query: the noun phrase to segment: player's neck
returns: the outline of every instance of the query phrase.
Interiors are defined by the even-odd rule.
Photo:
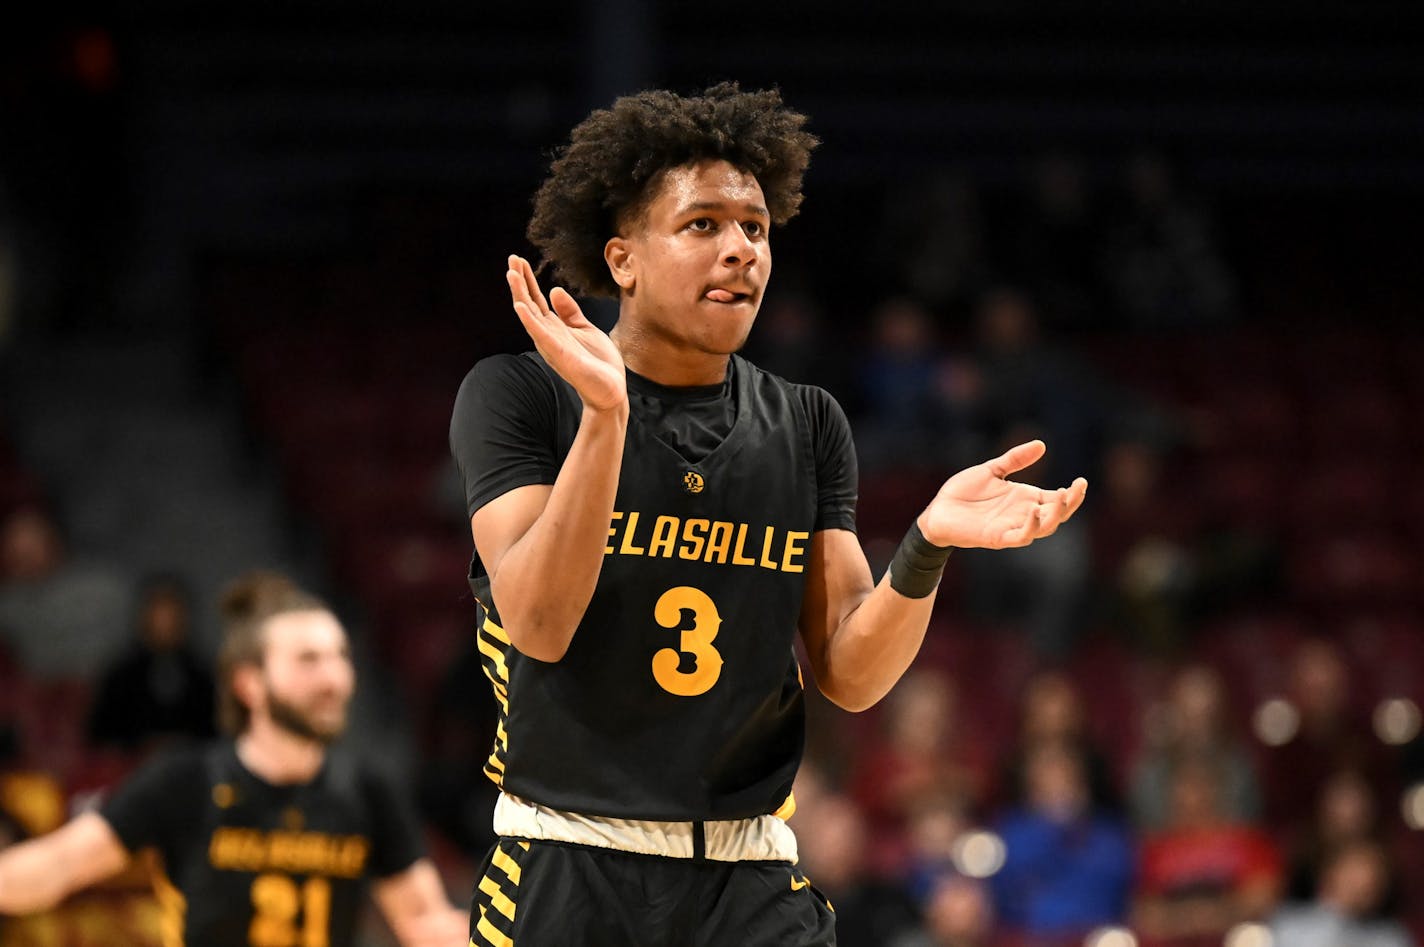
[[[715,385],[725,381],[731,355],[702,352],[676,345],[668,340],[620,321],[610,332],[610,337],[621,353],[626,367],[640,376],[667,387],[685,387]]]
[[[284,730],[271,721],[254,719],[248,729],[236,740],[236,748],[239,759],[245,768],[269,784],[278,785],[310,782],[316,777],[325,759],[326,747],[319,743]]]

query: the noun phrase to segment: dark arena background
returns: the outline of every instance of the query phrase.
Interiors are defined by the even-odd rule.
[[[795,817],[805,873],[836,905],[843,947],[1400,945],[1424,939],[1424,245],[1424,8],[1416,3],[1026,2],[710,5],[617,0],[533,4],[123,1],[12,21],[0,34],[0,844],[48,831],[101,796],[159,745],[203,734],[211,704],[162,720],[141,709],[202,691],[217,646],[216,595],[226,580],[255,565],[286,570],[331,598],[353,634],[361,677],[352,739],[417,795],[440,871],[460,904],[489,840],[493,789],[481,775],[496,710],[474,648],[469,526],[446,441],[451,404],[464,373],[483,354],[527,348],[503,279],[506,254],[530,254],[523,227],[551,151],[586,112],[641,87],[778,86],[819,137],[801,216],[775,234],[776,274],[747,353],[770,371],[831,390],[851,416],[862,466],[858,532],[879,575],[908,523],[946,475],[1031,435],[1050,446],[1031,478],[1053,486],[1088,476],[1087,505],[1058,535],[1021,551],[953,555],[921,658],[886,702],[852,717],[815,695]],[[41,916],[0,920],[3,947],[159,946],[158,910],[138,868]],[[363,944],[394,943],[373,914]],[[141,650],[155,672],[125,677]]]

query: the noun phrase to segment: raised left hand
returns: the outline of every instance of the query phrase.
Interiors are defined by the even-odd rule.
[[[1023,546],[1050,535],[1083,504],[1088,482],[1080,476],[1069,487],[1050,490],[1005,479],[1011,474],[1029,467],[1043,456],[1047,449],[1043,441],[1035,440],[1014,447],[996,459],[962,470],[945,482],[917,522],[927,540],[937,545],[964,548],[1003,548]]]

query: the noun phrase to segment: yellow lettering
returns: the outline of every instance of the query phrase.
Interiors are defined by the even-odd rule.
[[[618,528],[616,524],[622,519],[624,513],[616,511],[612,514],[609,532],[610,541],[616,536]],[[614,546],[611,544],[605,547],[605,555],[610,555],[614,553]]]
[[[764,540],[759,562],[758,563],[761,567],[774,570],[778,568],[778,564],[776,560],[771,557],[771,549],[774,541],[775,527],[771,526],[766,526],[764,532]]]
[[[733,531],[733,524],[725,521],[714,521],[711,527],[706,553],[704,561],[726,564]]]
[[[746,557],[743,553],[746,537],[748,530],[748,525],[744,523],[738,524],[735,544],[731,561],[733,565],[754,565],[756,560]]]
[[[209,855],[210,863],[214,868],[222,869],[229,865],[231,858],[231,846],[227,830],[219,829],[214,832],[210,841]]]
[[[283,832],[273,832],[269,838],[268,864],[272,867],[290,871],[300,849],[299,845],[300,837]]]
[[[276,831],[266,834],[253,829],[221,828],[215,831],[210,841],[209,853],[210,863],[216,869],[255,872],[278,871],[296,874],[322,874],[354,878],[362,875],[369,852],[369,843],[363,836],[332,836],[322,833],[299,833]]]
[[[619,551],[622,555],[642,555],[646,550],[633,544],[634,536],[640,514],[635,511],[627,514],[627,525]]]
[[[653,534],[648,547],[648,555],[670,558],[673,554],[677,531],[678,521],[677,517],[662,515],[655,520]]]
[[[809,538],[809,533],[802,531],[787,531],[784,552],[781,565],[782,571],[798,573],[804,571],[804,563],[792,563],[793,557],[804,555],[804,547],[797,544]]]
[[[339,858],[340,874],[346,877],[358,877],[362,875],[369,850],[369,844],[363,837],[357,836],[347,837],[343,844]]]
[[[236,862],[250,870],[259,870],[266,863],[268,852],[267,840],[258,832],[243,832],[240,837],[238,851],[235,857]]]
[[[704,546],[706,541],[705,536],[710,525],[709,520],[697,518],[684,521],[683,525],[682,546],[679,550],[679,556],[685,560],[696,561],[701,558]]]

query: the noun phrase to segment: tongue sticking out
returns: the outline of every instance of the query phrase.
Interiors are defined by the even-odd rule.
[[[730,303],[735,301],[737,295],[724,289],[714,289],[706,292],[706,298],[721,303]]]

